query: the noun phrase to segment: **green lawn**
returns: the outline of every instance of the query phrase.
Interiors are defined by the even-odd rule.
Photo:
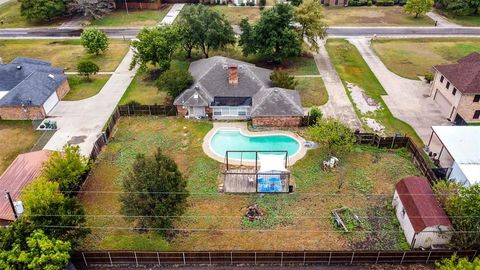
[[[119,104],[124,105],[133,102],[142,104],[147,105],[155,105],[153,104],[162,105],[167,102],[167,96],[166,92],[162,92],[158,90],[153,81],[151,81],[147,75],[138,73],[127,89],[122,98]]]
[[[412,16],[405,13],[402,7],[397,6],[387,7],[379,7],[373,6],[367,7],[329,7],[325,8],[325,22],[331,26],[433,26],[435,22],[426,16],[415,18]]]
[[[465,26],[480,26],[480,14],[469,16],[464,16],[454,15],[454,14],[447,11],[442,10],[438,9],[435,9],[435,12],[440,14],[444,16],[449,20],[454,23]]]
[[[225,16],[232,25],[239,25],[241,20],[246,17],[250,23],[254,23],[259,20],[260,16],[260,9],[257,7],[237,7],[222,5],[213,5],[215,6],[211,6],[211,8],[225,15]]]
[[[1,120],[0,123],[0,174],[4,172],[4,171],[17,156],[17,155],[25,152],[29,152],[35,143],[39,138],[42,132],[34,131],[33,126],[31,121],[23,121]]]
[[[110,75],[96,75],[90,76],[91,80],[87,80],[83,77],[78,75],[68,75],[68,81],[70,86],[70,90],[67,94],[63,99],[69,101],[81,100],[96,95],[103,87],[110,77]]]
[[[102,152],[84,187],[81,201],[86,210],[88,226],[104,228],[93,230],[79,248],[94,250],[109,250],[113,249],[130,250],[278,250],[349,249],[364,245],[366,249],[405,248],[402,232],[395,222],[393,211],[388,208],[395,183],[404,177],[419,174],[403,150],[390,151],[358,146],[353,152],[340,158],[340,166],[332,172],[321,171],[319,164],[328,154],[321,149],[310,151],[307,156],[291,168],[296,188],[295,193],[288,195],[239,195],[218,193],[217,188],[222,165],[206,156],[201,146],[205,135],[212,127],[211,122],[201,122],[178,118],[152,117],[124,117],[119,120],[117,133]],[[152,154],[158,146],[175,161],[188,182],[187,187],[191,192],[186,213],[175,223],[175,227],[188,229],[167,241],[154,232],[140,233],[123,229],[134,226],[121,217],[118,198],[122,179],[129,171],[136,155],[140,153]],[[333,224],[330,211],[339,206],[349,207],[362,218],[365,227],[357,228],[358,232],[347,234],[339,232]],[[253,203],[260,205],[267,213],[268,218],[252,224],[243,218],[246,208]],[[366,215],[377,215],[376,219],[366,220]],[[363,233],[370,227],[376,231],[369,234]],[[89,190],[104,191],[108,193],[88,193]],[[389,230],[388,235],[379,237],[383,230]],[[385,210],[380,214],[371,214],[380,209]],[[366,196],[367,192],[378,196]],[[289,239],[289,241],[278,241],[278,239]],[[104,217],[98,215],[114,215]]]
[[[159,24],[168,12],[171,6],[169,6],[159,10],[145,10],[131,11],[127,14],[125,10],[121,10],[115,11],[100,19],[91,21],[91,25],[102,27],[113,27],[124,26],[131,27],[154,26]]]
[[[343,39],[328,39],[326,47],[333,64],[336,70],[345,86],[349,82],[355,84],[364,90],[367,95],[375,100],[381,105],[381,109],[377,110],[374,114],[367,116],[375,119],[386,127],[385,131],[386,135],[391,135],[398,131],[409,136],[420,146],[423,145],[421,140],[411,126],[404,122],[394,117],[382,99],[381,95],[386,95],[385,91],[374,74],[370,69],[354,45]],[[363,115],[355,108],[360,119]]]
[[[473,52],[480,51],[480,38],[424,38],[422,39],[377,39],[372,42],[372,46],[383,62],[390,70],[399,75],[407,78],[418,79],[418,76],[423,76],[427,73],[431,72],[434,65],[453,63],[459,59]]]
[[[49,26],[57,26],[61,24],[61,21],[55,21],[47,23],[41,24],[37,24],[29,23],[25,18],[21,16],[20,11],[20,2],[16,1],[10,1],[0,6],[0,21],[4,22],[0,24],[0,28],[24,28],[28,27]]]
[[[299,92],[302,100],[302,104],[304,107],[319,106],[325,104],[328,100],[328,94],[322,79],[319,76],[314,78],[296,78],[298,84],[296,88]]]
[[[117,67],[127,52],[129,47],[129,42],[118,39],[110,39],[110,44],[107,51],[103,54],[99,55],[94,55],[86,54],[83,47],[78,39],[57,40],[39,39],[30,40],[24,39],[16,39],[14,40],[0,40],[0,55],[4,62],[9,62],[19,56],[36,58],[48,61],[55,67],[65,68],[68,71],[75,71],[78,63],[82,60],[90,60],[94,62],[100,67],[100,71],[114,71]]]

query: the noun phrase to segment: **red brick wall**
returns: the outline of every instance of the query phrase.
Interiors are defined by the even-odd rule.
[[[65,80],[59,87],[56,92],[59,98],[59,100],[63,99],[65,96],[70,90],[69,83],[68,85],[68,80]]]
[[[301,126],[302,121],[302,117],[298,116],[286,116],[282,117],[256,117],[252,118],[252,125],[255,126],[261,126],[280,127],[296,127]]]
[[[46,115],[43,106],[35,107],[34,106],[26,107],[22,108],[21,106],[15,106],[11,107],[0,107],[0,118],[6,120],[31,120],[41,118],[45,118]]]
[[[183,106],[179,105],[177,107],[176,105],[177,111],[179,116],[186,116],[188,114],[188,110],[186,106],[185,109]]]

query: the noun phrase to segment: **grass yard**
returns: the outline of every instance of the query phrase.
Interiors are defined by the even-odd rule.
[[[329,7],[325,8],[325,22],[331,26],[433,26],[435,22],[426,16],[415,18],[412,16],[405,13],[402,7],[397,6],[387,7],[380,7],[373,6],[369,7]]]
[[[146,105],[155,105],[153,104],[162,105],[167,102],[167,93],[159,91],[155,85],[154,81],[150,80],[149,77],[143,74],[137,73],[134,79],[127,89],[122,98],[119,104],[124,105],[130,103],[138,103]]]
[[[100,71],[114,71],[121,61],[127,52],[129,47],[129,42],[118,39],[110,39],[110,44],[106,53],[98,56],[94,55],[86,54],[83,47],[78,39],[58,40],[39,39],[31,40],[22,39],[20,40],[0,40],[0,55],[4,62],[9,62],[18,56],[37,58],[51,62],[53,66],[65,68],[68,71],[75,71],[79,61],[84,60],[89,60],[93,61],[100,67]]]
[[[301,77],[295,79],[299,82],[296,88],[299,92],[302,100],[302,104],[304,107],[319,106],[325,104],[328,100],[328,94],[322,79],[320,77],[316,77],[310,78]]]
[[[4,22],[0,24],[0,28],[24,28],[28,27],[49,26],[57,26],[61,24],[60,20],[47,23],[41,24],[37,24],[29,23],[25,18],[21,16],[20,11],[20,2],[16,1],[10,1],[0,6],[0,21]]]
[[[480,15],[464,16],[459,16],[444,10],[436,9],[434,11],[439,14],[444,16],[449,20],[454,23],[464,26],[480,26]]]
[[[131,27],[154,26],[159,24],[168,12],[170,8],[170,4],[160,10],[132,10],[127,14],[125,10],[119,10],[115,11],[100,19],[91,21],[91,25],[101,27],[111,27],[126,26]]]
[[[254,23],[259,20],[260,16],[260,9],[257,7],[238,7],[222,5],[213,5],[215,6],[211,6],[211,8],[225,15],[225,16],[232,25],[239,25],[242,19],[246,17],[250,23]]]
[[[67,94],[63,99],[69,101],[81,100],[96,95],[102,88],[109,79],[111,75],[105,75],[94,75],[90,76],[91,80],[87,80],[83,77],[78,75],[68,75],[68,81],[70,86],[70,90]]]
[[[204,136],[212,127],[211,122],[198,122],[175,118],[141,117],[125,117],[120,119],[115,136],[100,155],[95,167],[85,185],[84,191],[104,191],[108,193],[84,193],[81,200],[86,209],[88,227],[108,227],[102,229],[94,228],[80,248],[96,249],[151,250],[294,250],[337,249],[363,247],[368,249],[383,248],[405,248],[403,235],[394,219],[394,214],[389,207],[395,183],[403,177],[418,173],[403,150],[389,151],[357,146],[354,152],[341,159],[340,165],[334,172],[323,172],[320,168],[320,163],[328,155],[319,149],[309,152],[306,157],[293,166],[292,171],[297,190],[293,194],[264,196],[223,194],[217,192],[218,177],[222,166],[204,154],[201,146]],[[121,189],[121,179],[129,170],[137,153],[152,154],[158,146],[168,155],[173,158],[188,181],[188,188],[192,193],[189,198],[187,212],[176,222],[176,228],[186,229],[167,242],[152,231],[145,233],[137,233],[130,229],[134,226],[120,217],[118,196]],[[348,207],[363,219],[363,228],[352,226],[354,232],[348,234],[341,232],[334,226],[330,210],[342,206]],[[250,222],[242,217],[247,207],[255,203],[267,212],[267,217],[257,222]],[[114,215],[104,217],[98,215]]]
[[[381,95],[386,95],[385,91],[376,77],[355,47],[347,41],[343,39],[328,39],[326,47],[333,64],[343,83],[346,87],[347,82],[353,83],[363,89],[368,96],[374,99],[380,104],[381,108],[375,112],[367,115],[362,115],[356,107],[355,110],[360,119],[367,116],[376,120],[385,126],[385,135],[392,135],[396,132],[400,132],[411,137],[415,142],[419,146],[423,145],[422,141],[410,125],[394,117],[382,99]],[[347,91],[350,98],[349,91]]]
[[[453,63],[472,52],[480,51],[480,38],[426,38],[422,39],[377,39],[372,42],[372,46],[383,62],[392,72],[404,77],[418,80],[418,76],[423,76],[432,71],[432,66],[442,64]]]
[[[33,130],[32,121],[22,121],[0,120],[0,175],[6,169],[17,156],[19,154],[30,151],[30,150],[40,137],[41,133]]]

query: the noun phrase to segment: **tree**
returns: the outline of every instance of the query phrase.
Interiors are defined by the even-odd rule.
[[[294,27],[294,19],[292,6],[288,4],[276,4],[273,8],[263,11],[259,20],[252,28],[247,20],[243,20],[240,26],[242,32],[239,43],[245,56],[256,53],[265,58],[272,61],[281,62],[284,58],[299,55],[301,51],[301,38]]]
[[[181,69],[175,68],[176,69],[171,69],[161,74],[159,78],[157,79],[156,84],[159,91],[166,91],[170,97],[174,98],[178,96],[181,92],[191,86],[193,82],[193,78],[188,70]]]
[[[20,6],[21,15],[25,17],[28,21],[37,22],[46,22],[50,21],[55,18],[63,15],[66,10],[65,1],[61,0],[21,0],[21,8]]]
[[[298,6],[302,4],[303,2],[303,0],[291,0],[290,3],[295,6]]]
[[[25,208],[24,217],[36,228],[41,228],[50,237],[62,240],[68,240],[74,245],[90,231],[82,227],[86,220],[84,214],[84,210],[76,197],[67,197],[60,192],[58,183],[49,181],[42,177],[36,179],[23,190],[21,198]]]
[[[478,218],[480,215],[480,185],[476,184],[468,187],[464,186],[460,188],[458,194],[453,194],[446,200],[446,211],[450,218],[455,231],[454,235],[452,239],[453,243],[459,247],[466,248],[476,248],[480,247],[480,219]]]
[[[90,75],[94,75],[99,71],[99,67],[92,61],[86,60],[82,60],[84,61],[80,61],[77,66],[77,69],[80,74],[80,75],[85,76],[87,80],[90,80]]]
[[[454,14],[463,16],[470,15],[477,15],[479,14],[480,6],[480,0],[448,0],[444,1],[441,1],[443,6],[448,10],[454,13]]]
[[[295,9],[295,20],[301,25],[300,32],[301,32],[300,36],[306,39],[310,45],[311,49],[318,51],[318,39],[323,39],[326,35],[327,25],[322,21],[324,17],[323,8],[319,1],[313,0],[306,0]]]
[[[222,49],[229,45],[234,44],[236,40],[232,27],[224,15],[214,10],[203,5],[190,5],[185,7],[179,17],[178,24],[181,30],[181,39],[182,47],[184,47],[190,57],[193,48],[199,48],[203,53],[206,58],[208,58],[210,50],[215,49]]]
[[[350,128],[344,124],[339,121],[332,118],[322,119],[323,120],[317,121],[317,125],[307,128],[307,137],[316,142],[321,144],[321,146],[326,148],[331,154],[340,155],[348,152],[352,150],[356,140],[355,136]]]
[[[409,14],[414,14],[414,18],[418,18],[421,14],[422,16],[431,10],[433,6],[433,0],[408,0],[405,6],[404,7],[404,11]]]
[[[446,208],[448,199],[452,196],[458,195],[459,192],[462,186],[461,184],[453,180],[440,180],[434,184],[432,188],[435,195],[437,199],[444,208],[445,206]]]
[[[54,181],[59,183],[60,190],[68,195],[74,195],[73,191],[79,191],[83,178],[88,170],[90,169],[90,164],[87,158],[81,155],[79,146],[67,145],[63,146],[63,152],[54,152],[45,164],[43,168],[42,174],[47,180]]]
[[[90,17],[94,19],[99,19],[111,12],[115,9],[115,0],[73,0],[68,3],[68,11],[72,14],[76,14],[80,13],[86,17]]]
[[[107,35],[102,31],[96,28],[93,27],[84,29],[80,37],[83,46],[87,52],[87,53],[92,54],[98,55],[106,51],[108,47],[109,43]]]
[[[311,108],[309,112],[309,121],[308,125],[310,126],[315,125],[320,121],[321,121],[322,117],[323,117],[323,113],[321,111],[318,107],[315,106]]]
[[[158,233],[165,235],[168,229],[173,228],[173,223],[176,218],[184,213],[188,194],[186,187],[186,180],[183,178],[174,161],[165,155],[164,156],[159,148],[153,157],[146,157],[143,155],[138,155],[130,172],[123,182],[123,189],[126,193],[122,193],[120,198],[121,204],[121,211],[125,215],[127,220],[136,221],[139,228],[151,227],[160,229]]]
[[[143,28],[138,35],[138,40],[134,40],[132,43],[134,50],[134,56],[130,67],[132,68],[138,64],[142,70],[145,70],[148,64],[159,67],[162,72],[169,69],[171,60],[174,53],[179,44],[179,37],[178,28],[171,26],[161,26],[163,27]]]
[[[71,246],[69,242],[55,239],[51,239],[41,230],[35,230],[26,238],[19,239],[10,246],[0,251],[0,269],[35,269],[58,270],[64,269],[69,261],[70,258]]]
[[[273,87],[277,87],[289,89],[294,89],[298,85],[298,81],[296,81],[294,77],[289,75],[288,73],[280,69],[276,69],[271,73],[270,77],[272,84]]]
[[[480,269],[480,257],[477,257],[472,260],[474,261],[470,261],[466,258],[460,258],[456,255],[454,255],[450,258],[447,258],[440,261],[435,262],[435,265],[441,270],[476,270]]]

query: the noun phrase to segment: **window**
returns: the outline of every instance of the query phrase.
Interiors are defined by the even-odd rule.
[[[447,82],[446,87],[448,90],[450,86],[450,82]]]
[[[473,119],[479,119],[480,117],[480,110],[476,110],[474,114]]]
[[[246,116],[246,111],[239,110],[238,113],[239,116]]]
[[[454,86],[452,93],[453,97],[454,95],[455,97],[457,90]]]
[[[212,113],[216,116],[221,116],[222,115],[221,110],[217,109],[214,109],[214,113]]]
[[[480,102],[480,95],[475,95],[473,101],[474,102]]]
[[[444,76],[441,76],[440,81],[442,84],[444,80]]]

